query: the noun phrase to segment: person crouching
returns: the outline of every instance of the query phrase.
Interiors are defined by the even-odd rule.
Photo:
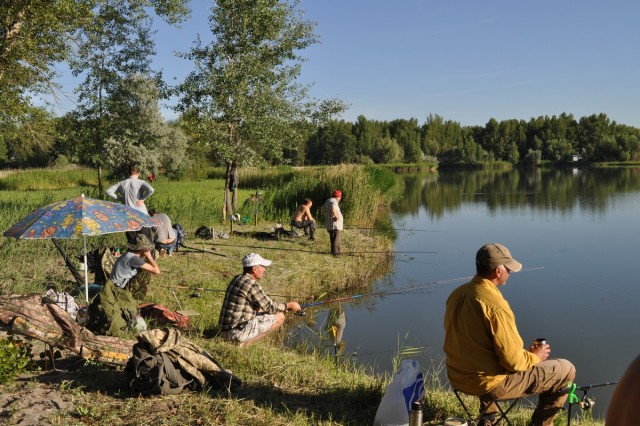
[[[250,253],[243,257],[242,261],[243,267],[243,273],[235,276],[227,287],[218,323],[221,337],[231,341],[236,342],[243,346],[251,344],[277,329],[283,325],[285,318],[284,312],[288,310],[297,312],[302,309],[296,301],[282,302],[276,302],[266,295],[258,283],[265,275],[266,269],[272,262],[255,253]]]

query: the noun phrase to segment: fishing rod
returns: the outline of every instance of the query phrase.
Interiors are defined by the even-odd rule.
[[[168,285],[159,285],[158,287],[174,289],[190,290],[194,291],[215,292],[223,293],[226,292],[226,289],[216,289],[200,287],[179,286],[173,285],[174,286]],[[283,295],[270,293],[269,296],[281,297],[288,298],[293,298],[294,296],[287,295]]]
[[[348,230],[354,229],[359,230],[364,230],[387,231],[401,231],[418,232],[439,233],[443,233],[446,231],[432,230],[423,229],[405,228],[398,228],[392,227],[388,228],[378,227],[366,227],[346,226],[345,229]]]
[[[584,410],[592,408],[595,404],[595,400],[587,397],[587,393],[591,388],[606,386],[615,385],[619,382],[606,382],[606,383],[586,385],[587,386],[577,386],[575,382],[570,386],[561,389],[561,392],[568,393],[568,405],[569,403],[567,418],[568,416],[568,426],[570,426],[571,418],[571,409],[573,405],[578,405]],[[582,398],[580,398],[574,393],[579,390],[583,392]]]
[[[204,249],[191,247],[183,244],[182,247],[192,251],[207,253],[223,257],[232,257],[221,253],[212,252],[214,251]]]
[[[465,277],[457,278],[449,280],[438,281],[419,286],[414,286],[405,288],[397,289],[386,291],[381,291],[363,294],[359,294],[332,299],[313,302],[301,305],[302,309],[309,307],[332,303],[349,300],[353,300],[365,297],[372,296],[387,295],[398,294],[402,294],[406,292],[423,288],[429,286],[433,286],[446,283],[468,279],[472,278],[474,276]]]
[[[306,250],[294,248],[282,248],[262,246],[239,245],[227,244],[222,244],[218,246],[229,247],[236,247],[251,248],[263,250],[285,251],[289,251],[305,253],[326,254],[327,252],[312,250]],[[359,251],[357,252],[341,252],[341,255],[350,256],[354,256],[360,254],[387,254],[391,255],[400,254],[438,254],[438,251]],[[197,249],[203,251],[205,249]],[[213,246],[217,244],[210,244]],[[216,252],[211,254],[217,254]]]
[[[372,296],[403,294],[411,291],[420,290],[428,287],[432,287],[453,282],[472,279],[475,276],[465,276],[467,277],[462,277],[445,280],[436,281],[419,285],[384,291],[380,291],[368,293],[342,297],[334,299],[323,300],[300,305],[302,309],[309,307],[349,300],[353,300],[365,297]],[[521,269],[521,272],[544,269],[544,267],[536,267],[532,268]]]

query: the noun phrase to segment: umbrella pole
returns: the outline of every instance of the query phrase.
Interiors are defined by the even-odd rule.
[[[85,299],[88,306],[89,301],[88,290],[88,271],[87,252],[86,239],[86,235],[83,235],[83,241],[84,249],[83,247],[84,263],[84,270],[85,292]]]

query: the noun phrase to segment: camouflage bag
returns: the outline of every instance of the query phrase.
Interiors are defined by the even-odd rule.
[[[133,391],[145,394],[176,394],[185,389],[194,390],[202,389],[206,384],[221,389],[225,389],[230,392],[242,384],[242,380],[233,375],[231,371],[224,369],[210,354],[182,336],[178,330],[173,328],[164,328],[145,331],[137,335],[138,342],[134,345],[132,357],[127,365],[126,371],[130,380],[130,386]]]
[[[135,328],[137,311],[137,303],[130,291],[115,286],[111,280],[107,280],[103,289],[92,299],[88,309],[88,317],[87,328],[97,334],[111,336],[121,336],[129,330]]]

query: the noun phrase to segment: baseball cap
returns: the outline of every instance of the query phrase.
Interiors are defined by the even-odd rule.
[[[479,249],[476,255],[476,264],[488,267],[493,268],[503,265],[511,271],[516,273],[522,269],[522,264],[515,260],[508,249],[503,245],[496,243],[491,243],[483,246]]]
[[[265,259],[258,254],[254,253],[250,253],[243,257],[242,260],[243,267],[250,267],[254,266],[259,265],[266,267],[271,265],[272,261]]]
[[[342,191],[340,190],[335,190],[333,193],[333,197],[342,197]]]

